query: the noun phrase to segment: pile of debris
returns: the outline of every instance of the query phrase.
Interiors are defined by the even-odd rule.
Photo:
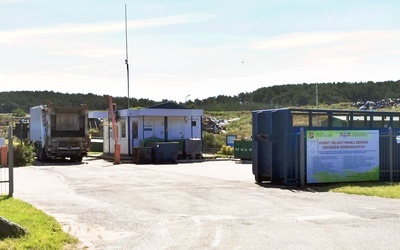
[[[224,133],[226,133],[226,126],[230,123],[235,121],[240,120],[240,118],[226,119],[221,119],[219,120],[214,117],[208,116],[203,116],[202,124],[203,126],[203,131],[204,131],[215,134]]]
[[[358,110],[373,110],[385,108],[399,108],[400,106],[400,98],[387,98],[385,99],[373,101],[362,101],[356,102],[351,104],[352,107],[356,107],[360,109]]]

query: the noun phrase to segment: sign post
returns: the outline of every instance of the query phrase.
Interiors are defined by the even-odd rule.
[[[8,137],[8,159],[9,177],[9,196],[11,197],[13,196],[14,186],[13,169],[14,165],[13,148],[13,129],[11,125],[9,126]]]

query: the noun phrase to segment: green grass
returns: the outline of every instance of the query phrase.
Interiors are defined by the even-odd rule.
[[[88,156],[92,156],[93,157],[98,156],[103,154],[103,152],[101,152],[89,151],[88,154]]]
[[[387,198],[391,198],[400,199],[400,183],[391,183],[385,182],[387,183],[375,182],[367,182],[363,183],[335,184],[322,187],[316,187],[310,188],[316,191],[326,191],[342,193],[360,195],[373,196]]]
[[[217,119],[225,119],[227,120],[235,118],[240,118],[239,120],[231,122],[231,123],[227,125],[226,130],[227,134],[236,134],[238,137],[238,139],[241,139],[252,136],[252,115],[251,111],[204,111],[205,115],[214,117]],[[225,138],[226,134],[222,134],[223,138]]]
[[[76,249],[76,244],[78,243],[78,239],[64,232],[60,224],[52,217],[47,215],[41,211],[26,203],[17,199],[0,196],[0,216],[1,216],[19,225],[28,230],[28,234],[19,238],[12,238],[0,239],[0,249]]]

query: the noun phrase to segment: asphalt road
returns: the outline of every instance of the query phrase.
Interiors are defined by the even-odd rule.
[[[15,169],[15,197],[30,203],[50,215],[54,216],[63,226],[64,230],[78,237],[82,242],[79,247],[93,249],[304,249],[400,249],[400,200],[322,192],[321,193],[287,189],[268,185],[260,186],[254,183],[254,178],[251,172],[251,164],[243,164],[233,161],[210,162],[164,165],[142,165],[126,164],[116,165],[102,160],[86,158],[83,164],[75,164],[56,162],[40,165]]]

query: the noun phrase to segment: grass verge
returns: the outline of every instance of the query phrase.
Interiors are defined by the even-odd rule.
[[[377,182],[366,182],[364,183],[335,184],[322,187],[312,187],[313,190],[321,192],[326,191],[342,193],[353,194],[359,195],[374,196],[386,198],[391,198],[400,199],[400,183],[395,183],[383,182],[385,183]]]
[[[28,235],[18,238],[10,238],[0,239],[0,249],[75,249],[79,241],[74,237],[64,232],[61,226],[54,218],[35,208],[29,204],[22,201],[4,196],[0,196],[0,216],[1,216],[13,222],[18,224],[29,231]]]
[[[103,152],[101,152],[89,151],[88,154],[89,157],[95,157],[103,154]]]

